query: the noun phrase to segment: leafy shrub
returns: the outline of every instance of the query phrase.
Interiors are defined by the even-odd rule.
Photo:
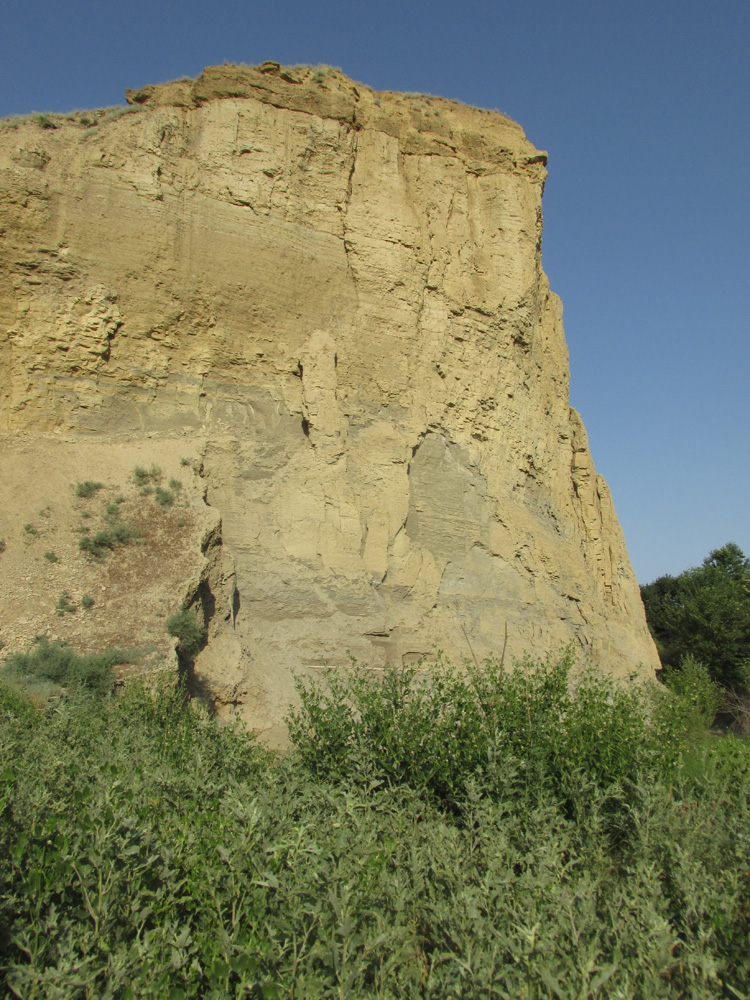
[[[446,803],[460,801],[468,780],[482,774],[485,781],[503,788],[511,778],[526,788],[545,785],[562,795],[573,795],[586,781],[602,788],[627,780],[647,757],[648,733],[644,708],[636,690],[622,687],[593,670],[586,670],[576,679],[576,692],[572,695],[574,657],[570,649],[557,658],[538,663],[528,658],[508,674],[500,661],[488,661],[483,668],[471,667],[462,673],[440,664],[426,680],[420,680],[413,668],[386,668],[381,677],[355,664],[349,671],[328,670],[321,679],[296,680],[300,705],[287,718],[291,740],[302,760],[318,778],[372,779],[424,789]]]
[[[95,601],[92,597],[88,595],[84,595],[81,599],[81,606],[85,609],[89,609],[94,606]]]
[[[138,536],[137,530],[123,523],[117,523],[96,533],[92,536],[84,535],[79,541],[79,549],[95,559],[100,559],[118,546],[127,544]]]
[[[29,652],[11,654],[6,658],[5,670],[8,676],[20,681],[29,678],[51,681],[64,687],[75,686],[102,693],[112,689],[111,667],[116,663],[123,662],[125,656],[118,650],[79,655],[66,643],[59,641],[51,643],[43,636]]]
[[[665,685],[681,699],[687,711],[687,718],[693,720],[693,724],[699,728],[705,728],[712,724],[723,699],[720,687],[711,677],[707,668],[690,654],[681,659],[679,668],[665,667],[663,678]]]
[[[24,532],[29,536],[33,537],[37,537],[40,533],[32,523],[26,523],[23,528]]]
[[[51,563],[55,563],[59,562],[59,559],[55,552],[51,550],[47,550],[44,554],[45,559]]]
[[[220,998],[347,998],[353,1000],[548,998],[723,1000],[745,996],[750,973],[747,937],[750,916],[748,743],[714,739],[694,749],[704,760],[704,784],[633,774],[638,807],[592,785],[586,790],[586,813],[573,818],[547,786],[485,785],[480,776],[469,779],[459,817],[424,791],[369,779],[318,782],[293,752],[275,759],[234,728],[217,726],[186,702],[182,689],[160,684],[154,693],[135,683],[119,698],[93,699],[73,693],[52,712],[33,711],[0,690],[0,733],[4,754],[0,780],[0,928],[0,964],[12,995],[25,997]],[[628,834],[615,844],[605,835],[614,814]]]
[[[86,481],[77,483],[76,496],[80,498],[88,499],[95,495],[96,492],[103,488],[103,483],[92,481]]]
[[[168,634],[178,639],[178,649],[181,655],[188,659],[194,658],[200,650],[206,638],[206,627],[199,619],[197,612],[184,608],[169,617],[166,622],[166,626]]]

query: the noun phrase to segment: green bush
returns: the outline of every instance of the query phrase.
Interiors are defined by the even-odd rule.
[[[5,671],[7,676],[23,683],[27,679],[49,681],[64,687],[80,687],[101,693],[111,690],[112,686],[111,666],[124,660],[124,654],[116,650],[79,655],[69,645],[60,641],[50,642],[42,636],[29,652],[11,654],[6,658]]]
[[[166,490],[159,486],[156,486],[154,493],[154,498],[158,504],[162,507],[172,506],[174,502],[174,494],[168,490]]]
[[[92,481],[78,482],[76,489],[76,497],[88,499],[95,495],[96,492],[103,488],[103,483]]]
[[[163,474],[161,469],[153,464],[149,470],[139,466],[136,466],[133,471],[133,478],[136,484],[142,487],[150,483],[158,483],[161,479]]]
[[[328,670],[320,679],[296,680],[300,706],[288,716],[290,738],[304,764],[319,778],[375,779],[425,790],[443,802],[460,802],[468,780],[482,774],[484,781],[502,788],[510,781],[527,788],[545,785],[562,795],[574,795],[586,781],[604,789],[616,782],[626,782],[639,766],[660,755],[652,745],[641,697],[635,689],[620,686],[591,668],[573,678],[574,657],[570,649],[558,657],[538,662],[528,659],[508,673],[500,661],[489,660],[483,668],[470,666],[463,673],[441,664],[421,681],[413,668],[386,668],[380,675],[354,664],[349,671]]]
[[[666,686],[682,700],[689,725],[701,728],[709,727],[714,721],[717,712],[722,703],[722,693],[718,684],[713,681],[707,668],[692,655],[686,655],[680,662],[677,668],[667,666],[663,673],[663,680]]]
[[[110,527],[97,532],[93,536],[85,535],[79,540],[79,549],[95,559],[100,559],[120,545],[124,545],[138,537],[138,532],[134,528],[122,523],[114,523]]]
[[[168,634],[178,639],[178,651],[187,659],[193,659],[201,649],[206,637],[206,629],[197,612],[185,608],[170,616],[166,622],[166,626]]]
[[[51,563],[55,563],[59,562],[59,559],[55,552],[51,550],[47,550],[44,554],[45,559]]]

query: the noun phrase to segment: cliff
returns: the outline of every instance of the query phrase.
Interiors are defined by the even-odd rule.
[[[192,467],[178,504],[170,507],[174,551],[152,540],[166,573],[179,556],[186,564],[154,593],[126,630],[134,643],[165,631],[160,616],[183,600],[200,600],[210,636],[194,670],[220,704],[237,704],[250,723],[264,729],[278,724],[291,693],[291,672],[355,656],[373,665],[433,658],[438,650],[455,660],[553,649],[572,640],[611,673],[650,676],[658,662],[609,491],[593,466],[582,421],[568,403],[568,361],[559,299],[550,292],[541,264],[542,198],[547,158],[505,117],[438,98],[373,91],[330,69],[256,67],[209,67],[199,78],[128,92],[129,109],[0,122],[0,420],[5,466],[16,470],[2,485],[0,632],[12,646],[46,623],[49,585],[20,625],[13,575],[27,568],[29,592],[37,593],[26,554],[43,543],[23,531],[29,508],[46,501],[69,545],[66,568],[37,566],[84,587],[105,581],[124,557],[88,566],[71,533],[82,506],[69,485],[83,478],[103,478],[134,517],[153,501],[133,489],[129,466],[158,464],[177,477],[180,457]],[[97,640],[107,638],[107,620],[128,615],[127,586],[110,583]],[[136,590],[143,546],[127,549]],[[78,615],[75,637],[89,635]],[[51,618],[57,633],[73,625]]]

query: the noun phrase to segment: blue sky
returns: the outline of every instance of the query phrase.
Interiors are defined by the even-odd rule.
[[[746,174],[750,160],[750,5],[747,0],[556,0],[383,2],[205,0],[105,2],[29,0],[6,7],[0,39],[0,115],[123,104],[125,89],[199,73],[204,66],[224,62],[329,63],[374,88],[428,92],[503,111],[521,124],[532,142],[549,152],[549,176],[544,202],[543,261],[553,289],[562,296],[571,367],[571,401],[584,417],[596,466],[610,485],[639,582],[698,564],[711,550],[733,540],[750,555],[748,504],[750,489],[750,318],[750,188]]]

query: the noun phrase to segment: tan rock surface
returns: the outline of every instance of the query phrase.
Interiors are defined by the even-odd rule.
[[[507,647],[509,657],[575,642],[613,673],[648,676],[658,663],[609,491],[595,471],[581,420],[568,404],[568,362],[559,303],[541,268],[541,204],[546,159],[511,120],[439,98],[373,92],[330,69],[212,67],[198,79],[128,92],[129,112],[98,113],[95,126],[57,116],[46,129],[33,120],[0,122],[0,416],[6,460],[22,437],[32,457],[38,440],[49,462],[65,466],[70,448],[105,459],[109,441],[145,465],[153,454],[198,455],[206,501],[221,524],[221,549],[202,555],[197,525],[182,537],[205,581],[211,576],[210,640],[195,669],[222,703],[239,704],[251,725],[276,726],[291,695],[291,670],[346,660],[346,651],[374,665],[435,656],[484,658]],[[5,482],[1,512],[6,524],[20,484]],[[4,609],[0,627],[9,628],[14,614]],[[181,599],[174,581],[163,592]],[[44,476],[39,465],[19,475]]]

